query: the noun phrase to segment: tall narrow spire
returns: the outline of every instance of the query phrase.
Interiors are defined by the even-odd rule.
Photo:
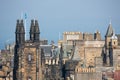
[[[21,21],[20,32],[21,33],[25,33],[24,24],[22,19]]]
[[[35,37],[35,41],[39,41],[39,33],[40,35],[39,25],[37,20],[35,20],[35,35],[34,33]]]
[[[16,27],[16,32],[15,30],[16,38],[16,45],[19,44],[20,38],[20,34],[19,36],[20,31],[19,28],[20,30],[20,25],[19,20],[17,20]]]
[[[15,31],[16,37],[16,45],[19,45],[24,43],[25,41],[25,32],[23,20],[17,20],[16,29],[16,33]]]
[[[25,41],[25,32],[23,20],[21,20],[20,25],[20,44],[23,44]]]
[[[16,27],[16,33],[19,32],[19,20],[17,20]]]
[[[34,28],[35,30],[34,25],[34,20],[31,20],[30,33],[30,40],[33,41],[34,41]]]
[[[39,33],[40,35],[39,25],[37,20],[33,21],[35,20],[31,20],[30,35],[30,40],[34,42],[38,42],[39,40]]]
[[[111,21],[110,19],[110,23],[107,30],[105,37],[111,37],[113,34],[113,30],[111,22]]]

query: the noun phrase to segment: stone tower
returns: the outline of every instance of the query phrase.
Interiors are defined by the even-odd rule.
[[[25,42],[25,33],[23,20],[17,20],[16,29],[16,33],[15,31],[16,37],[16,43],[15,47],[14,60],[14,65],[13,76],[14,74],[13,80],[42,80],[42,76],[41,78],[42,74],[41,61],[40,57],[41,59],[41,52],[40,48],[39,39],[40,38],[39,35],[40,34],[38,22],[36,19],[35,21],[33,20],[31,21],[30,34],[30,40],[26,40]]]
[[[113,66],[113,53],[114,55],[113,51],[116,47],[117,49],[118,43],[118,39],[116,35],[115,37],[115,33],[112,27],[111,23],[110,23],[107,30],[105,37],[105,51],[107,61],[109,64],[109,66]],[[109,57],[108,59],[107,56]],[[108,60],[109,59],[109,62]]]
[[[30,35],[30,40],[34,42],[35,40],[35,42],[39,42],[39,34],[40,34],[38,22],[37,20],[33,21],[35,20],[31,20]]]
[[[14,60],[14,65],[13,74],[16,74],[18,69],[18,65],[20,65],[17,63],[21,62],[17,59],[19,58],[18,55],[18,51],[20,47],[24,44],[25,40],[25,33],[23,20],[17,20],[16,29],[15,33],[16,39],[15,38],[16,43],[15,47]],[[17,80],[17,75],[14,75],[14,80]]]
[[[16,33],[15,31],[16,37],[16,44],[19,45],[24,44],[25,40],[25,33],[23,20],[17,20],[16,29]]]
[[[101,35],[99,31],[97,30],[94,34],[94,40],[101,40]]]

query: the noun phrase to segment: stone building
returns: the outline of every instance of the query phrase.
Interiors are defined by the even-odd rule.
[[[116,35],[113,29],[112,28],[112,24],[110,23],[107,30],[105,37],[105,41],[101,39],[101,35],[99,31],[94,32],[96,33],[91,33],[71,32],[64,32],[63,35],[63,40],[58,41],[58,46],[54,44],[52,44],[48,45],[47,40],[41,40],[40,38],[40,34],[39,25],[37,20],[31,20],[30,33],[30,38],[29,40],[25,40],[25,33],[24,24],[23,20],[17,20],[15,35],[15,39],[14,58],[14,62],[13,73],[10,67],[9,69],[7,62],[1,69],[0,67],[0,80],[11,80],[13,75],[13,80],[102,80],[109,79],[107,80],[113,79],[120,78],[117,76],[116,78],[116,75],[120,69],[120,55],[119,34]],[[114,78],[113,74],[115,73],[115,78]]]
[[[60,49],[56,48],[58,47],[52,44],[50,45],[47,44],[47,40],[40,40],[40,32],[38,22],[37,20],[31,20],[30,33],[30,40],[25,40],[25,33],[23,20],[17,20],[16,29],[15,36],[16,34],[16,42],[15,46],[14,61],[13,76],[13,80],[54,80],[58,79],[63,80],[65,79],[62,77],[62,61],[58,53],[59,53]]]
[[[39,36],[40,32],[38,22],[37,20],[31,20],[30,33],[30,40],[25,40],[25,33],[24,24],[23,20],[17,20],[16,29],[15,35],[16,37],[16,41],[15,39],[16,43],[15,48],[14,59],[14,63],[13,76],[13,80],[42,80],[42,74],[41,70],[42,72],[41,65],[41,57],[40,50],[41,52],[39,44],[40,34]]]
[[[74,32],[64,32],[63,35],[63,42],[68,44],[73,42],[70,41],[77,40],[82,41],[82,40],[86,41],[90,41],[99,40],[97,41],[101,40],[101,35],[99,31],[96,31],[94,34],[90,33]]]
[[[76,47],[72,48],[72,49],[74,53],[73,54],[71,50],[70,52],[70,56],[72,56],[72,55],[74,56],[65,61],[65,69],[66,75],[65,77],[70,80],[70,79],[75,80],[80,80],[81,77],[81,80],[92,80],[97,79],[102,80],[102,77],[105,78],[107,78],[107,77],[104,77],[103,73],[106,72],[106,76],[108,76],[108,77],[108,79],[113,79],[113,76],[109,76],[109,72],[110,74],[114,74],[114,70],[115,71],[120,69],[119,63],[120,59],[120,47],[119,42],[120,44],[119,38],[119,34],[115,34],[115,32],[112,27],[112,26],[111,22],[108,27],[107,31],[105,35],[105,40],[102,40],[100,35],[101,35],[99,31],[97,31],[94,35],[90,33],[72,32],[64,32],[63,35],[63,40],[60,40],[58,43],[60,47],[60,43],[64,44],[65,45],[72,45],[74,42],[75,46]],[[92,68],[95,71],[91,71]],[[71,66],[73,67],[68,67]],[[74,64],[75,63],[77,64]]]
[[[13,80],[12,71],[10,64],[11,63],[7,61],[7,62],[1,65],[0,66],[0,80]]]

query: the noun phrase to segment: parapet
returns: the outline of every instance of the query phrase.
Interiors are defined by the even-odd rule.
[[[96,69],[94,68],[77,68],[76,67],[75,72],[80,73],[92,73],[96,72]]]

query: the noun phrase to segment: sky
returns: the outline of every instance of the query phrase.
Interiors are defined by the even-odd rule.
[[[71,31],[88,32],[93,33],[97,30],[99,30],[101,33],[103,39],[111,19],[113,29],[114,27],[115,33],[119,34],[120,32],[120,28],[119,30],[120,24],[120,0],[0,0],[0,49],[4,48],[4,45],[7,44],[11,43],[15,41],[15,36],[16,20],[19,19],[23,18],[22,15],[27,14],[26,27],[27,37],[28,37],[31,19],[37,19],[39,23],[40,31],[40,37],[44,39],[48,39],[49,41],[54,40],[57,44],[57,42],[59,38],[59,33],[61,38],[62,38],[62,33],[66,31]]]

